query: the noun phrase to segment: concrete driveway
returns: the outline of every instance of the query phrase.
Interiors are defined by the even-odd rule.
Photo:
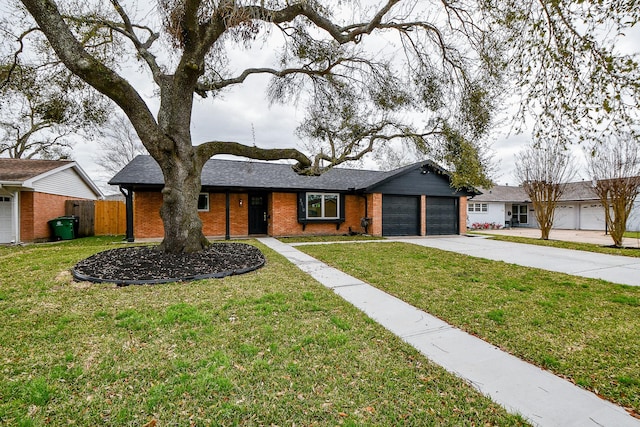
[[[607,245],[612,245],[613,241],[610,236],[601,231],[577,230],[557,230],[553,229],[550,233],[550,239],[553,240],[587,243],[606,246]],[[533,228],[509,228],[511,229],[491,230],[477,230],[478,233],[500,235],[534,238],[540,239],[540,230]],[[623,241],[623,246],[634,247],[640,247],[640,239],[625,238]]]
[[[412,237],[391,239],[398,241],[455,252],[472,256],[505,262],[518,265],[538,268],[585,277],[603,279],[611,282],[635,286],[640,286],[640,258],[610,255],[581,251],[492,240],[481,236],[448,236],[446,237]]]

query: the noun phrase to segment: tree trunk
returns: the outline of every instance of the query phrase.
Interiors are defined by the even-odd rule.
[[[158,249],[171,253],[192,253],[202,250],[209,244],[202,231],[202,222],[198,214],[198,199],[201,188],[201,166],[193,155],[179,157],[172,153],[167,155],[159,163],[164,175],[165,186],[162,191],[163,197],[163,202],[160,212],[164,227],[164,239]]]
[[[541,239],[543,240],[547,240],[549,239],[550,229],[552,227],[546,226],[541,226]]]

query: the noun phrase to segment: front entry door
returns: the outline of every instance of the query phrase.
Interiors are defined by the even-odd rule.
[[[257,234],[261,235],[268,233],[267,224],[267,212],[268,208],[267,201],[267,195],[263,193],[253,193],[249,195],[249,206],[248,210],[249,222],[249,235]]]

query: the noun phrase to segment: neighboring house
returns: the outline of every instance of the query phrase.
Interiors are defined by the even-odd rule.
[[[65,200],[95,200],[101,197],[101,192],[76,162],[69,161],[12,159],[0,158],[0,243],[10,243],[48,240],[51,235],[47,221],[65,214]]]
[[[448,172],[428,160],[388,172],[334,168],[319,176],[302,176],[295,173],[290,165],[250,161],[212,160],[207,161],[202,173],[202,192],[198,203],[205,236],[211,237],[260,235],[283,236],[358,233],[377,235],[439,235],[458,234],[466,231],[466,200],[475,190],[453,190]],[[157,163],[149,156],[138,156],[111,180],[110,184],[119,186],[128,196],[128,239],[162,237],[165,232],[159,213],[162,202],[163,175]]]
[[[521,186],[495,186],[490,189],[479,189],[483,194],[471,197],[468,201],[468,224],[470,228],[475,224],[498,224],[502,226],[539,228],[534,210],[530,199]],[[606,226],[603,207],[594,191],[592,182],[588,181],[568,183],[563,195],[557,204],[554,216],[553,229],[565,229],[605,231]],[[640,225],[640,201],[636,201],[627,225],[627,230],[637,230]]]

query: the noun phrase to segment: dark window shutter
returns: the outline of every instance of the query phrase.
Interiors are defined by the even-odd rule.
[[[307,219],[306,218],[306,193],[304,192],[300,192],[298,193],[297,202],[297,211],[298,221],[302,222]]]
[[[340,196],[340,207],[339,205],[340,211],[339,215],[341,221],[344,222],[346,217],[345,212],[346,199],[346,195],[343,193],[341,193]]]

